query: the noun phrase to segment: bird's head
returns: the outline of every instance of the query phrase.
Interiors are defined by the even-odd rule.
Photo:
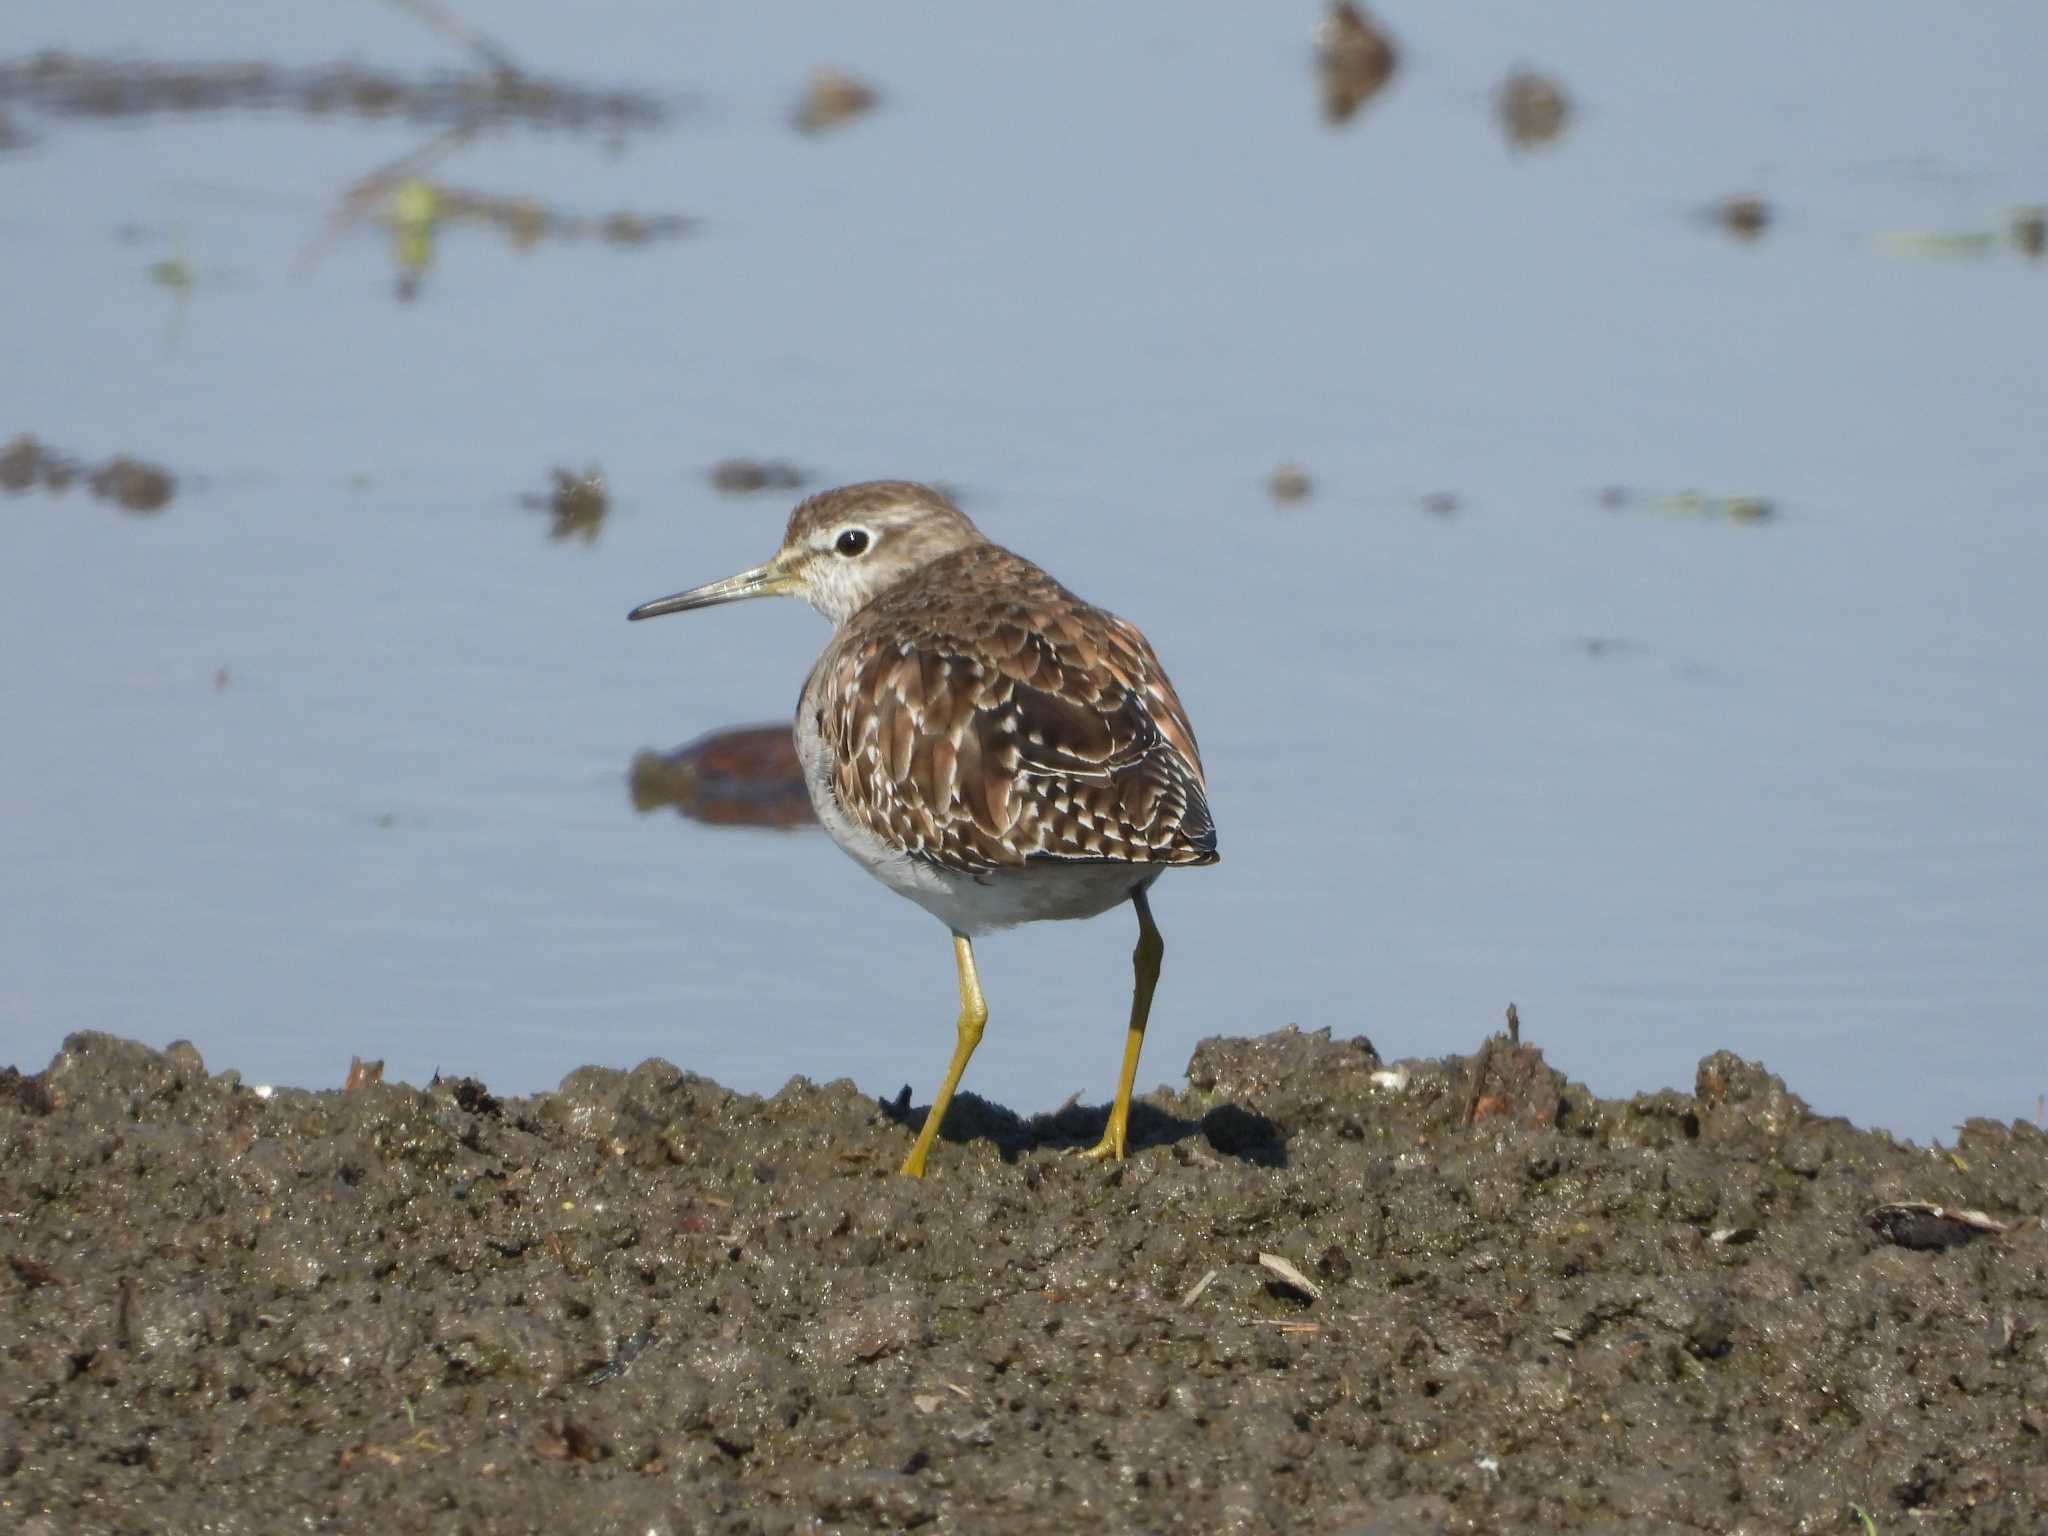
[[[842,624],[875,597],[937,559],[982,541],[982,535],[946,496],[924,485],[901,481],[877,481],[844,486],[809,497],[793,510],[781,547],[769,561],[737,575],[643,604],[627,615],[634,621],[753,597],[785,595],[801,597],[836,624]]]

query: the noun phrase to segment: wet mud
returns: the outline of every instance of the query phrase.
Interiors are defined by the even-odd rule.
[[[101,1034],[74,1036],[43,1073],[0,1072],[0,1524],[20,1533],[331,1530],[402,1532],[1195,1531],[2038,1531],[2048,1503],[2047,1138],[2033,1126],[1971,1122],[1950,1149],[1921,1149],[1814,1114],[1774,1076],[1724,1053],[1706,1058],[1691,1089],[1599,1101],[1507,1036],[1464,1058],[1384,1063],[1368,1042],[1294,1032],[1202,1043],[1181,1086],[1142,1101],[1131,1160],[1109,1168],[1070,1155],[1101,1131],[1099,1107],[1030,1119],[963,1097],[923,1184],[893,1175],[920,1111],[838,1082],[746,1097],[663,1062],[574,1072],[553,1095],[502,1100],[473,1078],[317,1092],[255,1090],[181,1044],[161,1052]]]

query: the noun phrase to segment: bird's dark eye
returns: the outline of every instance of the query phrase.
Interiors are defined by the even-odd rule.
[[[838,553],[847,557],[855,557],[861,555],[869,548],[870,536],[865,530],[854,528],[843,531],[836,540],[835,547]]]

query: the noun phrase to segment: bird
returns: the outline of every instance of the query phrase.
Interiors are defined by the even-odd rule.
[[[1138,918],[1132,1001],[1118,1086],[1102,1138],[1085,1156],[1121,1162],[1128,1151],[1131,1091],[1165,949],[1147,894],[1167,868],[1213,865],[1220,857],[1204,771],[1190,718],[1147,640],[1134,625],[1078,598],[1034,563],[989,540],[943,492],[912,481],[878,480],[821,491],[796,505],[774,557],[742,573],[639,605],[626,616],[634,621],[762,596],[800,596],[833,624],[833,633],[801,688],[794,728],[799,760],[816,815],[838,846],[884,885],[937,917],[952,933],[960,1002],[954,1053],[900,1174],[921,1179],[947,1110],[989,1018],[973,955],[974,938],[1023,922],[1094,917],[1128,901]]]

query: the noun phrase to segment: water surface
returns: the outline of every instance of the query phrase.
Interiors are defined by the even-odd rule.
[[[38,1066],[70,1029],[191,1040],[255,1080],[331,1084],[357,1053],[417,1081],[440,1066],[515,1092],[654,1053],[756,1091],[799,1073],[928,1096],[952,1042],[953,978],[944,932],[811,834],[732,831],[631,811],[624,775],[636,750],[787,712],[825,629],[799,607],[764,604],[627,627],[632,603],[757,562],[775,546],[789,497],[717,495],[704,471],[729,453],[788,456],[827,482],[891,474],[949,481],[984,528],[1149,632],[1202,732],[1225,861],[1159,886],[1167,970],[1141,1082],[1176,1077],[1196,1038],[1294,1023],[1370,1035],[1389,1056],[1468,1049],[1511,999],[1554,1061],[1606,1093],[1678,1083],[1715,1047],[1761,1057],[1823,1108],[1927,1138],[1971,1114],[2036,1114],[2048,849],[2039,603],[2046,267],[2010,249],[1885,239],[2002,231],[2009,207],[2048,199],[2048,136],[2036,109],[2048,14],[2002,3],[1928,23],[1919,7],[1865,6],[1855,41],[1764,4],[1672,16],[1620,5],[1388,11],[1405,56],[1392,85],[1340,130],[1319,120],[1308,8],[1042,6],[995,21],[962,9],[515,5],[488,8],[498,42],[550,77],[651,92],[673,109],[654,129],[483,131],[431,165],[434,181],[582,215],[688,213],[693,233],[640,246],[447,229],[411,303],[398,302],[391,236],[366,222],[326,235],[344,189],[433,139],[435,125],[272,108],[101,121],[6,107],[35,142],[0,154],[0,241],[15,292],[0,432],[30,431],[80,456],[143,455],[180,475],[172,505],[139,519],[76,493],[0,501],[0,868],[0,1056]],[[1001,935],[979,947],[994,1017],[968,1085],[1023,1110],[1112,1087],[1135,928],[1116,916]],[[39,14],[12,46],[176,60],[360,61],[417,77],[469,60],[396,10],[367,4],[280,13],[107,2]],[[1576,110],[1555,144],[1510,149],[1490,92],[1517,65],[1561,79]],[[557,540],[519,497],[596,463],[613,497],[595,541]],[[881,87],[879,111],[815,137],[789,124],[804,79],[830,62]],[[1779,216],[1747,244],[1696,215],[1732,193],[1764,195]],[[1263,480],[1283,460],[1308,468],[1313,495],[1276,508]],[[1756,525],[1667,497],[1768,497]]]

